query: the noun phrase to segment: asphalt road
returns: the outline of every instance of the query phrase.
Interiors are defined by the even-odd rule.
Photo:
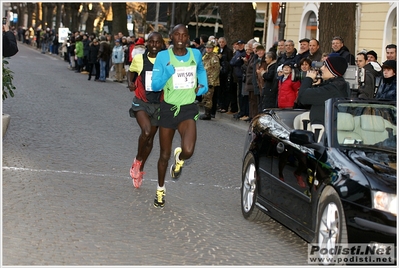
[[[3,112],[11,115],[10,125],[3,139],[2,188],[2,218],[3,222],[2,265],[46,265],[81,266],[86,265],[175,266],[275,266],[307,265],[307,243],[283,226],[273,220],[260,223],[249,222],[242,217],[240,204],[241,159],[247,123],[234,121],[230,116],[218,114],[213,121],[198,121],[198,138],[195,152],[191,160],[186,163],[180,181],[174,182],[166,178],[166,206],[162,209],[152,207],[157,181],[156,163],[159,155],[158,139],[145,167],[145,175],[141,189],[134,189],[128,172],[137,148],[137,140],[140,130],[135,120],[130,118],[128,112],[132,96],[125,84],[115,83],[110,80],[102,83],[87,80],[87,75],[78,74],[67,69],[68,64],[58,56],[43,54],[38,50],[19,44],[20,52],[9,60],[10,68],[14,71],[15,97],[3,100]],[[174,147],[180,143],[179,134],[174,137]]]

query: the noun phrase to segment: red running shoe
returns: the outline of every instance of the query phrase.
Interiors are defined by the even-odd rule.
[[[142,171],[140,171],[140,166],[141,168],[142,161],[137,161],[139,160],[134,159],[130,171],[130,175],[132,178],[134,187],[137,188],[141,187],[143,176],[146,173]]]

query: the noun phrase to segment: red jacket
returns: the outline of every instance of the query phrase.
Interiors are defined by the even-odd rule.
[[[278,108],[293,108],[294,104],[295,99],[296,100],[300,86],[300,81],[293,82],[291,78],[291,73],[283,83],[282,81],[282,77],[279,78],[278,89]]]

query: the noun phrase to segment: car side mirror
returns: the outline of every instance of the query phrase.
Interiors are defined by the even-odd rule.
[[[292,142],[296,144],[303,145],[308,145],[312,144],[316,142],[315,140],[314,133],[310,131],[304,130],[294,130],[290,133],[289,140]]]
[[[317,142],[315,139],[315,134],[311,131],[296,129],[291,132],[289,138],[290,141],[296,144],[305,146],[314,149],[321,154],[325,153],[324,152],[325,147]]]

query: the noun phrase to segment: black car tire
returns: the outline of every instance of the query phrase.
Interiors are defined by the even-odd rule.
[[[342,204],[340,198],[332,186],[327,186],[323,192],[319,201],[319,206],[317,222],[317,230],[314,242],[321,248],[334,248],[336,244],[347,244],[348,242],[346,221],[344,212]],[[329,257],[336,257],[334,256],[326,256]]]
[[[263,212],[256,206],[258,191],[258,184],[256,168],[255,160],[253,154],[249,153],[245,158],[243,165],[242,181],[241,188],[241,208],[244,218],[250,221],[266,221],[271,218]]]

